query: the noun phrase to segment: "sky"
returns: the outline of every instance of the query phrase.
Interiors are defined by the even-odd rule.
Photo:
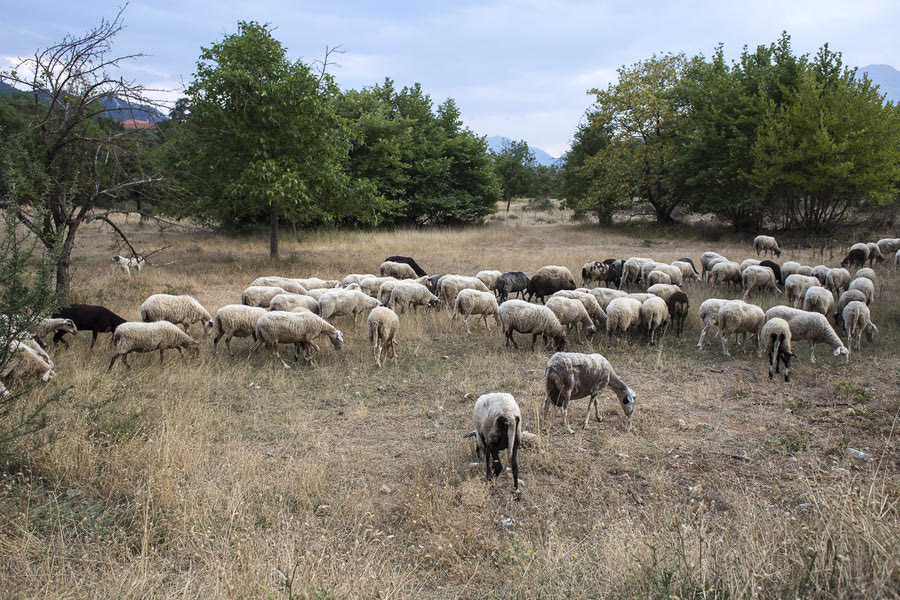
[[[124,30],[117,36],[112,51],[117,54],[144,53],[143,57],[125,64],[122,75],[157,91],[155,98],[173,102],[192,78],[202,46],[207,47],[236,32],[238,20],[268,23],[292,60],[322,61],[327,48],[340,48],[329,71],[343,90],[381,84],[389,76],[398,88],[419,82],[436,105],[451,97],[457,102],[464,125],[480,135],[509,137],[559,156],[567,150],[580,121],[593,102],[590,88],[605,88],[616,81],[617,69],[665,52],[711,56],[720,42],[728,59],[736,59],[744,48],[773,43],[787,30],[795,54],[814,53],[824,44],[842,53],[846,65],[888,64],[900,68],[900,3],[895,0],[778,0],[732,1],[646,0],[642,1],[498,0],[411,1],[199,0],[130,0],[123,12]],[[0,68],[5,69],[70,34],[80,34],[117,14],[122,3],[90,0],[35,0],[6,3],[0,28]]]

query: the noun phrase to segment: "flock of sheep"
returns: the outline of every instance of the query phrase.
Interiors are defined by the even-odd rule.
[[[770,379],[783,367],[788,382],[794,341],[808,340],[813,363],[815,344],[827,344],[839,360],[848,360],[854,337],[859,351],[863,332],[870,338],[877,332],[868,307],[874,295],[875,264],[894,252],[894,265],[900,265],[900,239],[884,239],[874,243],[853,245],[840,267],[804,266],[794,262],[748,259],[738,264],[713,251],[700,255],[700,272],[689,257],[668,264],[641,257],[592,261],[582,267],[580,288],[567,267],[545,266],[529,277],[522,271],[480,271],[474,277],[448,274],[429,276],[411,257],[391,256],[381,265],[379,274],[351,274],[340,280],[271,276],[256,278],[240,295],[241,303],[225,305],[212,314],[190,295],[152,294],[140,307],[141,322],[128,322],[103,306],[73,304],[15,336],[8,349],[14,355],[0,375],[0,393],[17,381],[49,380],[55,373],[42,339],[52,333],[54,342],[66,343],[65,334],[91,330],[93,349],[98,333],[110,332],[115,350],[109,364],[110,371],[119,358],[128,367],[128,354],[160,351],[160,363],[167,348],[198,355],[201,343],[189,334],[191,326],[199,322],[203,335],[213,335],[213,351],[222,338],[231,356],[234,337],[250,337],[253,341],[248,360],[264,345],[289,369],[278,348],[294,344],[296,357],[311,362],[320,349],[316,342],[325,336],[338,351],[344,346],[344,335],[335,325],[335,318],[366,316],[367,335],[377,367],[396,355],[395,343],[402,324],[398,312],[443,307],[450,312],[450,326],[460,316],[468,334],[472,315],[488,326],[492,318],[504,332],[506,346],[519,347],[513,333],[531,335],[532,350],[539,338],[557,350],[545,367],[544,423],[551,403],[562,410],[565,430],[572,432],[567,416],[568,401],[589,396],[586,428],[592,403],[598,420],[597,395],[608,386],[616,393],[627,417],[634,411],[634,395],[602,355],[564,352],[570,335],[589,337],[603,327],[609,344],[612,337],[641,331],[652,346],[669,323],[679,336],[690,305],[683,288],[688,282],[708,282],[715,291],[726,285],[741,286],[742,299],[709,298],[697,308],[702,326],[698,348],[716,326],[724,355],[729,356],[729,337],[755,338],[759,356],[766,352]],[[499,450],[509,449],[515,486],[518,490],[517,450],[521,437],[521,413],[512,395],[496,393],[479,397],[474,410],[476,446],[484,454],[487,479],[500,472]],[[752,293],[784,293],[788,303],[765,310],[748,301]],[[758,235],[753,244],[758,257],[782,254],[774,237]],[[130,278],[131,268],[140,272],[144,261],[116,256],[111,262]],[[845,346],[827,317],[845,329],[849,340]],[[641,284],[646,291],[626,291]],[[846,266],[858,269],[852,278]]]

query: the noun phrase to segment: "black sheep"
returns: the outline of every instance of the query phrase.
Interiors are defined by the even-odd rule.
[[[689,310],[689,300],[687,296],[684,292],[678,291],[671,295],[667,303],[667,306],[670,318],[676,327],[676,335],[680,336],[683,330],[683,325]]]
[[[613,285],[608,287],[618,288],[622,279],[623,271],[624,261],[620,259],[607,259],[602,262],[610,266],[603,280],[604,283]]]
[[[778,283],[783,285],[784,282],[782,276],[780,265],[770,260],[763,260],[759,266],[768,267],[774,272],[776,279]]]
[[[528,288],[529,279],[525,273],[521,271],[510,271],[501,274],[497,283],[497,291],[500,302],[506,301],[511,293],[521,297]]]
[[[422,277],[428,274],[418,265],[414,259],[410,257],[400,256],[390,256],[385,259],[385,262],[389,261],[401,263],[409,265],[414,271],[418,277]]]
[[[529,281],[526,290],[527,299],[530,303],[535,296],[540,298],[541,303],[544,303],[545,297],[551,295],[560,290],[575,290],[575,285],[566,278],[537,273]]]
[[[82,304],[72,304],[61,309],[51,316],[55,318],[67,318],[72,320],[79,331],[92,331],[92,339],[90,347],[92,349],[96,341],[98,333],[105,332],[113,333],[118,326],[126,321],[105,307]],[[68,348],[68,343],[63,337],[66,332],[62,331],[57,331],[52,338],[54,343],[61,341]]]
[[[860,268],[864,266],[866,261],[868,258],[868,253],[858,248],[856,249],[851,249],[846,257],[841,263],[841,267],[848,267],[848,266]]]

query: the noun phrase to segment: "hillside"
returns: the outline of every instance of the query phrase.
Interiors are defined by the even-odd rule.
[[[123,100],[117,97],[109,97],[104,99],[103,105],[107,108],[107,116],[119,121],[124,121],[133,119],[139,121],[144,121],[153,123],[158,122],[165,121],[169,118],[157,109],[151,106],[137,104]],[[0,81],[0,93],[10,95],[16,93],[26,93],[4,82]]]
[[[879,64],[873,64],[859,69],[859,75],[865,75],[873,82],[877,84],[887,100],[895,103],[900,102],[900,71],[889,65]]]

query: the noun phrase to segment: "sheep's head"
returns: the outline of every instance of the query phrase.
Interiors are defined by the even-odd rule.
[[[58,330],[74,334],[77,334],[77,328],[74,322],[70,319],[65,319],[61,325],[59,326]]]
[[[874,323],[870,322],[866,326],[864,330],[866,337],[869,342],[873,341],[875,336],[878,332],[877,328]]]
[[[331,341],[333,345],[336,350],[341,351],[343,346],[344,339],[343,335],[341,331],[335,329],[335,334],[330,337]]]
[[[566,343],[566,337],[563,333],[563,335],[558,335],[554,337],[554,343],[558,351],[564,351]]]
[[[631,389],[626,387],[625,392],[620,398],[624,414],[629,417],[633,414],[635,405],[635,397],[634,393]]]
[[[207,320],[202,323],[202,328],[203,336],[211,335],[214,330],[214,325],[213,320]]]
[[[837,360],[841,363],[845,363],[849,361],[849,351],[847,347],[842,345],[835,349],[833,353]]]
[[[185,343],[185,348],[190,356],[194,357],[198,357],[200,353],[200,343],[192,339]]]

